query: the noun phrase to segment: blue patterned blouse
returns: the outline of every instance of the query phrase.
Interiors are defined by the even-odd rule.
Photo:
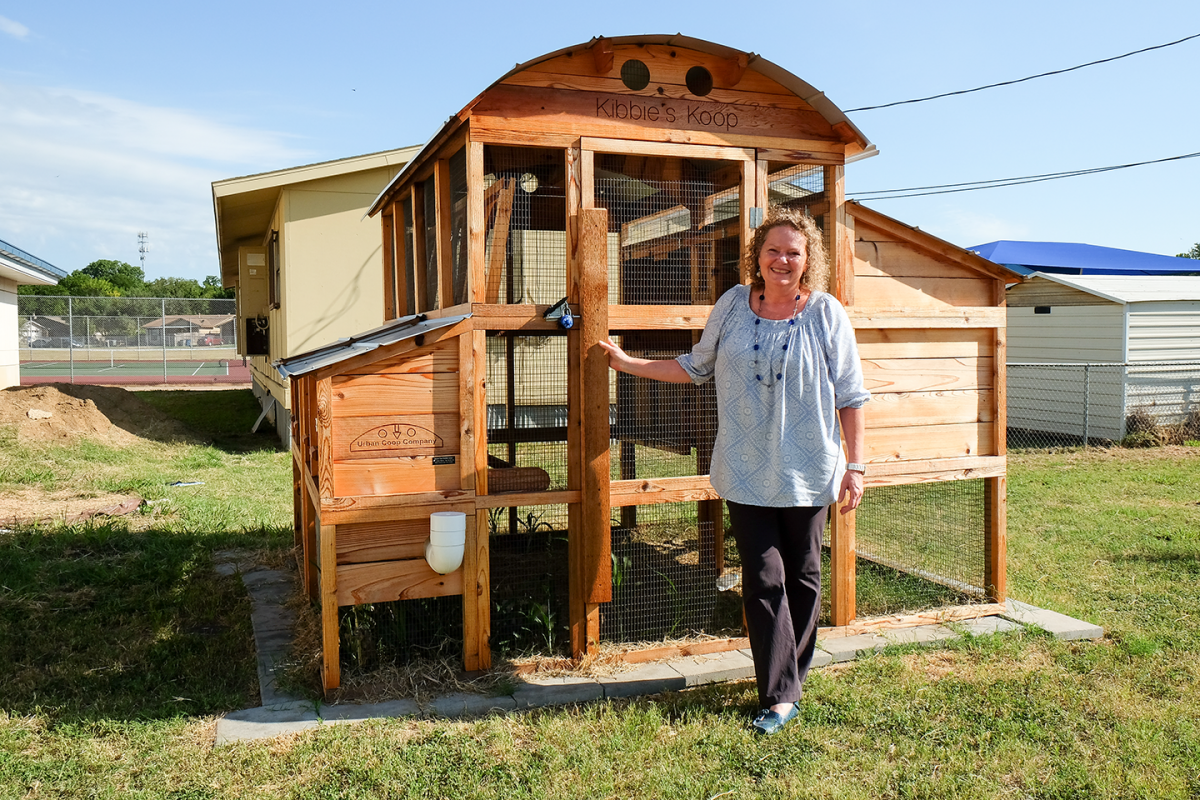
[[[802,312],[795,319],[771,320],[759,317],[749,305],[750,286],[738,285],[726,292],[713,307],[702,336],[691,352],[676,359],[697,385],[714,378],[718,404],[718,428],[710,475],[712,485],[723,498],[742,504],[773,507],[822,506],[833,503],[845,468],[837,409],[862,406],[871,398],[863,383],[862,371],[853,330],[843,307],[828,293],[813,292]]]

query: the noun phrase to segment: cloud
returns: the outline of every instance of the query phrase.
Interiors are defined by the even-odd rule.
[[[147,262],[147,274],[202,278],[217,271],[211,192],[211,181],[310,162],[313,154],[299,147],[294,137],[275,132],[239,127],[186,110],[153,106],[98,93],[0,82],[0,107],[5,109],[5,124],[0,127],[0,153],[4,153],[4,180],[0,182],[0,217],[12,242],[70,272],[100,257],[136,262],[136,232],[149,230],[155,250]]]
[[[29,33],[29,29],[22,24],[2,16],[0,16],[0,32],[7,34],[19,39],[25,38]]]

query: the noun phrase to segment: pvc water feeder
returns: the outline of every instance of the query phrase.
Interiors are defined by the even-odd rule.
[[[448,574],[458,569],[462,563],[465,546],[466,521],[464,512],[444,511],[430,513],[430,537],[425,546],[425,558],[430,567],[440,574]]]

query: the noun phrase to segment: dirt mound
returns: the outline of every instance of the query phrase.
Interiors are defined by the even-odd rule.
[[[19,443],[63,442],[84,438],[116,446],[128,445],[140,439],[173,440],[189,438],[188,432],[177,420],[162,413],[133,394],[121,388],[78,384],[44,384],[32,386],[9,388],[0,393],[0,427],[14,427]]]

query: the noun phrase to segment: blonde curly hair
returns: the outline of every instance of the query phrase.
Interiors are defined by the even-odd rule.
[[[813,291],[828,291],[830,267],[823,233],[812,218],[803,209],[772,205],[767,210],[764,221],[755,229],[743,253],[742,270],[752,275],[751,286],[760,290],[765,284],[759,265],[759,257],[768,234],[775,227],[786,226],[799,233],[805,238],[806,246],[807,266],[800,282]]]

